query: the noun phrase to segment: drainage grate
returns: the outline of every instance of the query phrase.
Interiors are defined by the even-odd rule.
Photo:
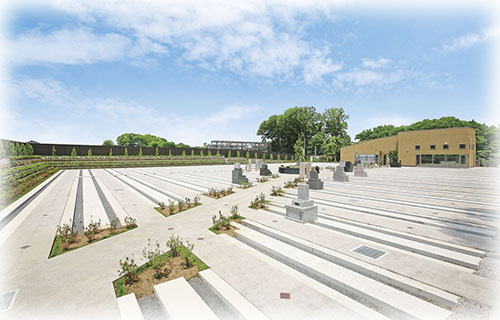
[[[14,301],[15,297],[17,294],[17,290],[13,290],[8,292],[0,293],[0,311],[4,311],[10,309]]]
[[[366,256],[375,259],[377,259],[386,254],[386,252],[372,248],[368,247],[363,245],[353,250],[355,252]]]

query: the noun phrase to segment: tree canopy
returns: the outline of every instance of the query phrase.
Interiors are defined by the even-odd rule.
[[[156,136],[149,134],[144,134],[144,135],[133,133],[125,133],[117,137],[116,141],[118,146],[126,146],[149,147],[172,148],[188,148],[191,146],[181,143],[177,143],[169,141],[164,138]],[[109,141],[108,139],[104,142]]]
[[[356,135],[355,138],[363,141],[396,135],[399,132],[406,131],[432,129],[462,127],[470,127],[476,130],[476,158],[480,160],[499,159],[499,153],[500,126],[487,126],[489,125],[479,123],[474,120],[469,121],[461,120],[455,117],[448,116],[437,119],[425,119],[406,126],[381,125],[371,129],[364,130]]]
[[[338,137],[332,143],[339,143],[342,145],[349,145],[351,140],[347,132],[348,127],[347,120],[349,117],[342,108],[334,108],[326,109],[323,114],[316,111],[315,107],[304,107],[295,107],[287,109],[282,115],[273,115],[260,124],[257,134],[270,141],[271,151],[292,154],[298,153],[298,145],[297,140],[301,142],[306,155],[314,154],[315,148],[317,154],[323,154],[325,149],[324,146],[328,137]],[[334,149],[339,151],[340,147]]]

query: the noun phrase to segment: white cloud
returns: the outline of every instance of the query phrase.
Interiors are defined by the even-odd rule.
[[[492,28],[483,30],[478,33],[471,33],[459,37],[454,39],[449,43],[443,45],[441,50],[447,51],[451,51],[451,52],[459,50],[468,48],[497,36],[500,35],[500,26]]]
[[[304,27],[319,17],[334,19],[333,10],[337,3],[325,0],[304,1],[264,0],[247,1],[215,0],[200,1],[184,0],[147,1],[147,5],[139,1],[70,1],[63,0],[50,3],[55,9],[63,11],[74,16],[79,27],[53,31],[46,33],[36,30],[9,40],[11,62],[19,64],[61,63],[68,64],[80,64],[129,59],[148,61],[150,54],[165,55],[174,52],[187,62],[212,70],[228,70],[235,73],[272,79],[302,79],[309,84],[320,83],[322,77],[339,69],[339,63],[333,62],[326,45],[317,45],[305,40]],[[93,31],[97,25],[102,25],[108,33],[98,34]]]
[[[42,118],[25,113],[19,114],[14,107],[10,109],[0,109],[0,115],[7,118],[10,126],[1,128],[2,137],[14,137],[21,140],[28,140],[32,139],[42,142],[77,143],[98,144],[107,139],[113,139],[125,132],[149,133],[164,137],[171,141],[182,142],[192,145],[200,145],[211,140],[231,137],[246,140],[255,140],[256,136],[253,129],[261,119],[262,108],[258,106],[232,105],[209,109],[211,113],[195,115],[189,112],[177,113],[162,109],[149,107],[133,101],[125,101],[109,97],[94,97],[65,86],[61,83],[51,78],[41,79],[29,78],[13,81],[9,89],[13,107],[22,98],[34,102],[33,106],[46,105],[54,113],[54,117]],[[165,109],[173,110],[175,106],[171,106]],[[62,116],[66,121],[60,121]]]
[[[396,114],[386,114],[382,115],[378,115],[372,116],[366,119],[367,128],[370,128],[382,125],[392,125],[396,126],[409,125],[417,121],[411,118],[404,115]]]
[[[410,70],[406,68],[404,63],[400,62],[396,63],[389,59],[383,58],[379,58],[378,60],[366,59],[362,59],[361,65],[342,72],[338,72],[334,76],[333,82],[334,86],[342,90],[360,92],[362,92],[367,89],[379,88],[380,89],[391,89],[395,84],[405,82],[415,77],[414,73]]]

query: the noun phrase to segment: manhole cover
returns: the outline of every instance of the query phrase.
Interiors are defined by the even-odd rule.
[[[290,299],[290,293],[282,292],[280,294],[280,299]]]
[[[2,311],[9,310],[12,306],[14,302],[16,295],[17,297],[18,290],[12,290],[12,291],[1,293],[0,294],[0,311]]]
[[[169,230],[173,230],[175,228],[171,227],[169,228],[167,229]]]
[[[202,237],[198,237],[197,240],[204,240],[204,238]]]
[[[355,252],[374,259],[377,259],[383,256],[386,252],[373,248],[366,246],[363,245],[353,250]]]
[[[31,247],[31,245],[25,245],[21,247],[19,248],[21,249],[26,249]]]

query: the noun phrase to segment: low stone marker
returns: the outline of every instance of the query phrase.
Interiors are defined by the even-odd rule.
[[[241,168],[239,163],[235,163],[237,164],[234,164],[234,168],[232,172],[232,183],[237,184],[248,183],[248,178],[245,176],[243,174],[242,168]]]
[[[340,181],[345,182],[349,181],[348,177],[345,173],[344,171],[344,167],[343,167],[339,165],[339,166],[336,167],[333,176],[333,180],[336,181]]]
[[[263,163],[260,168],[260,176],[268,176],[272,175],[272,173],[268,168],[267,164]]]
[[[354,176],[359,177],[367,177],[367,173],[364,169],[362,164],[357,164],[354,170]]]
[[[310,174],[312,167],[312,166],[311,162],[307,162],[309,163],[306,163],[305,170],[305,174],[306,178],[310,178]]]
[[[341,160],[340,159],[339,166],[344,167],[345,167],[345,160]]]
[[[251,159],[249,159],[247,164],[246,167],[246,171],[247,171],[251,172],[252,170],[252,163]]]
[[[285,205],[286,211],[285,218],[295,221],[303,223],[314,222],[318,217],[318,206],[314,205],[314,201],[309,199],[309,186],[304,183],[298,183],[298,197],[292,200],[292,205]]]
[[[304,179],[306,175],[306,163],[300,162],[299,169],[299,179]]]
[[[324,187],[324,182],[319,179],[319,176],[317,171],[313,170],[314,171],[310,171],[310,176],[307,182],[307,185],[308,183],[310,189],[315,190],[322,190]]]

